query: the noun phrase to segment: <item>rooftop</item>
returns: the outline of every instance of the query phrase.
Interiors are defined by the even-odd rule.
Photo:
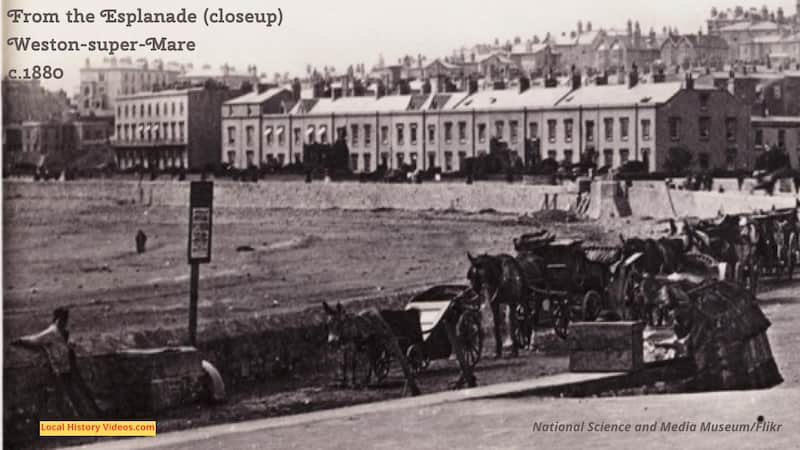
[[[144,91],[132,94],[119,96],[117,100],[133,99],[138,98],[157,97],[179,95],[183,95],[193,91],[201,91],[205,89],[202,87],[191,87],[193,88],[177,89],[169,89],[158,91]]]
[[[560,99],[564,97],[569,91],[569,87],[539,88],[534,87],[528,89],[520,94],[518,89],[490,90],[486,90],[477,92],[469,96],[459,103],[455,109],[459,110],[484,109],[538,108],[552,106],[556,105]]]
[[[682,82],[666,82],[664,83],[638,83],[634,88],[629,88],[627,84],[594,85],[586,86],[572,92],[559,102],[557,106],[602,106],[644,104],[658,104],[666,102],[682,89]]]
[[[260,93],[255,91],[248,93],[225,102],[224,105],[249,104],[259,104],[284,91],[290,92],[284,88],[272,88]]]

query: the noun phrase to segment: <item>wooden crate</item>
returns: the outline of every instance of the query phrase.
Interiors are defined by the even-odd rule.
[[[570,372],[627,372],[640,370],[643,365],[643,334],[644,324],[640,322],[578,322],[570,324],[568,337],[570,348]]]

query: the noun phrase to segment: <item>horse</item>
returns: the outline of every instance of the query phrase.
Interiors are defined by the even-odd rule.
[[[530,293],[529,284],[520,264],[514,257],[506,254],[493,255],[485,254],[474,257],[467,253],[470,264],[467,277],[473,290],[481,295],[491,308],[493,316],[496,357],[500,358],[502,354],[501,326],[502,320],[500,306],[505,303],[509,308],[510,327],[509,332],[512,338],[512,345],[511,356],[516,357],[521,346],[518,334],[519,323],[516,311],[520,306],[527,311],[527,297]]]
[[[360,380],[356,380],[357,355],[365,350],[371,361],[377,357],[380,350],[385,348],[390,352],[393,358],[399,362],[406,379],[406,389],[413,396],[419,395],[420,391],[414,379],[413,373],[405,356],[399,345],[398,340],[387,323],[376,308],[368,308],[356,314],[346,311],[340,302],[334,308],[323,301],[323,307],[326,313],[327,343],[333,347],[341,350],[342,385],[347,386],[347,369],[351,369],[353,383],[354,387],[359,385]],[[371,364],[368,369],[365,384],[369,382],[372,372]]]

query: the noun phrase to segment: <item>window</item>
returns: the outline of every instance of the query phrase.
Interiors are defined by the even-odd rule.
[[[733,118],[729,117],[730,118],[726,118],[726,140],[730,142],[735,141],[736,139],[737,120],[734,116]]]
[[[352,147],[356,147],[358,146],[358,142],[359,136],[358,137],[359,130],[359,126],[355,124],[351,125],[351,145]]]
[[[403,168],[404,164],[404,153],[400,152],[396,154],[397,164],[397,168]]]
[[[358,171],[358,154],[354,153],[350,155],[350,169],[354,172]]]
[[[149,104],[147,106],[147,115],[148,117],[152,116],[152,106],[153,105]]]
[[[246,152],[246,167],[249,168],[253,166],[254,166],[253,159],[254,161],[254,152],[251,150],[247,151]]]
[[[621,149],[619,150],[620,158],[620,165],[622,165],[628,162],[630,154],[629,149]]]
[[[432,168],[436,166],[436,153],[434,152],[429,152],[428,155],[428,168]]]
[[[160,115],[160,104],[157,103],[155,106],[155,112],[156,116]]]
[[[322,144],[326,144],[328,143],[328,139],[327,128],[326,126],[320,126],[318,131],[320,143]]]
[[[556,120],[547,120],[548,132],[548,141],[552,143],[556,141],[556,132],[557,124]]]
[[[711,121],[709,117],[700,117],[698,120],[699,135],[701,140],[708,140],[710,137],[710,127]]]
[[[227,129],[228,141],[229,144],[234,144],[235,142],[235,127],[231,126],[230,125]]]
[[[498,139],[502,139],[504,134],[504,122],[502,121],[496,121],[495,126],[496,130],[495,131],[495,137]]]
[[[763,146],[763,140],[764,142],[763,135],[763,130],[761,129],[757,129],[756,131],[755,129],[755,134],[754,138],[756,147],[757,146]]]
[[[786,145],[786,130],[784,129],[779,129],[778,132],[777,136],[778,142],[777,144],[779,149],[785,149]]]
[[[699,96],[700,102],[700,108],[703,112],[708,110],[709,97],[710,97],[709,93],[705,92],[701,92]]]
[[[573,134],[573,120],[571,119],[565,119],[564,122],[564,130],[565,142],[572,142]]]
[[[594,128],[595,124],[593,120],[589,120],[585,121],[585,138],[586,142],[594,142]]]
[[[277,129],[276,133],[278,138],[278,144],[281,146],[285,145],[285,133],[284,135],[285,127],[280,125]]]
[[[173,101],[171,104],[171,114],[174,115],[175,115],[175,104]]]
[[[549,159],[556,160],[557,158],[557,151],[552,149],[547,151],[547,158]]]
[[[235,163],[235,158],[236,152],[234,151],[228,151],[228,162],[230,165],[234,165]]]
[[[452,167],[453,160],[453,156],[452,152],[448,151],[446,151],[445,153],[444,151],[445,165],[445,171],[449,172],[453,170],[453,165]]]
[[[479,123],[477,127],[478,135],[478,140],[480,143],[484,143],[486,139],[486,127],[487,129],[486,123]]]
[[[282,153],[280,153],[277,155],[278,161],[280,166],[283,166],[285,162],[285,159],[286,155]]]
[[[132,104],[131,109],[131,117],[135,118],[136,116],[136,111],[137,109],[134,104],[133,106]],[[126,111],[128,106],[129,105],[126,105]],[[126,114],[127,116],[127,113]]]
[[[513,121],[509,121],[509,132],[510,136],[509,136],[511,143],[517,143],[518,141],[518,121],[514,120]]]
[[[738,152],[736,147],[732,147],[727,149],[726,154],[726,167],[731,170],[736,168],[736,161]]]
[[[371,145],[372,132],[371,131],[371,125],[364,125],[364,143],[365,147],[367,147]],[[367,165],[365,159],[365,167],[369,167],[368,163]]]
[[[669,124],[670,136],[671,140],[675,141],[680,139],[681,127],[681,119],[678,117],[669,117]]]
[[[459,122],[458,123],[458,128],[459,140],[461,143],[465,143],[467,139],[466,135],[467,129],[467,124],[465,121],[461,121]]]
[[[247,126],[246,129],[246,145],[249,147],[253,146],[253,142],[254,128],[253,126]],[[270,135],[269,140],[269,144],[273,143],[272,142],[272,138]],[[270,129],[271,131],[271,126]]]
[[[337,127],[336,130],[336,141],[338,142],[347,140],[346,139],[346,131],[347,131],[345,126],[341,126],[343,127]]]
[[[452,122],[446,122],[444,123],[445,131],[445,141],[446,143],[450,143],[452,139]],[[452,159],[452,154],[451,157]]]
[[[621,140],[623,141],[627,141],[629,137],[629,118],[620,118],[620,132]]]
[[[364,153],[363,155],[364,167],[364,171],[367,171],[371,170],[371,154],[368,153]]]
[[[266,146],[272,146],[273,144],[273,127],[271,126],[267,126],[264,131],[265,143]],[[248,141],[248,145],[250,145],[250,141]],[[249,134],[248,137],[249,139]]]
[[[643,119],[641,120],[642,138],[645,142],[646,141],[650,140],[651,136],[651,121],[648,119]]]
[[[649,172],[650,166],[650,149],[648,148],[642,148],[641,151],[642,162],[644,165],[646,170]]]
[[[388,139],[389,127],[387,126],[381,126],[380,131],[380,135],[381,143],[385,145],[386,144],[388,144]]]
[[[529,137],[530,139],[534,139],[538,137],[538,123],[536,122],[530,122],[529,125]]]
[[[608,141],[612,141],[613,139],[613,119],[611,118],[605,118],[604,121],[604,130],[605,140]]]
[[[462,151],[458,151],[458,156],[459,170],[465,170],[466,168],[465,159],[466,161],[466,152]]]
[[[122,110],[121,106],[118,106],[117,109],[117,116],[120,117],[122,116]]]
[[[604,166],[613,166],[613,150],[611,149],[604,149],[603,153],[604,157]]]
[[[412,122],[409,126],[410,134],[410,142],[412,145],[416,145],[418,140],[417,135],[417,124]]]
[[[311,144],[315,143],[315,126],[313,125],[308,125],[306,133],[306,137],[307,143]]]
[[[140,104],[140,112],[140,117],[144,117],[145,115],[145,109],[144,104]]]
[[[184,112],[184,103],[182,102],[180,102],[179,105],[180,114],[183,114]]]
[[[298,126],[293,129],[293,140],[295,145],[300,145],[302,141],[301,140],[301,130]]]
[[[404,143],[404,124],[397,124],[396,127],[396,141],[398,145],[403,145]]]
[[[701,169],[708,169],[710,165],[710,157],[709,153],[705,152],[701,152],[698,156],[699,156],[699,165]]]
[[[435,139],[436,129],[435,125],[428,125],[428,142],[432,144],[433,143],[435,143]]]
[[[569,149],[565,149],[564,152],[564,161],[567,163],[572,164],[573,162],[573,150]]]

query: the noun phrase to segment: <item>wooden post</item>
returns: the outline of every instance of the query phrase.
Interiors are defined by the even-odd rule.
[[[190,297],[189,320],[189,344],[196,347],[197,323],[198,295],[199,273],[199,263],[191,263],[190,286]]]
[[[190,267],[190,294],[189,317],[189,345],[196,346],[197,339],[197,318],[199,274],[199,264],[210,262],[211,256],[213,196],[213,183],[204,181],[190,183],[190,205],[188,246],[187,250]]]

